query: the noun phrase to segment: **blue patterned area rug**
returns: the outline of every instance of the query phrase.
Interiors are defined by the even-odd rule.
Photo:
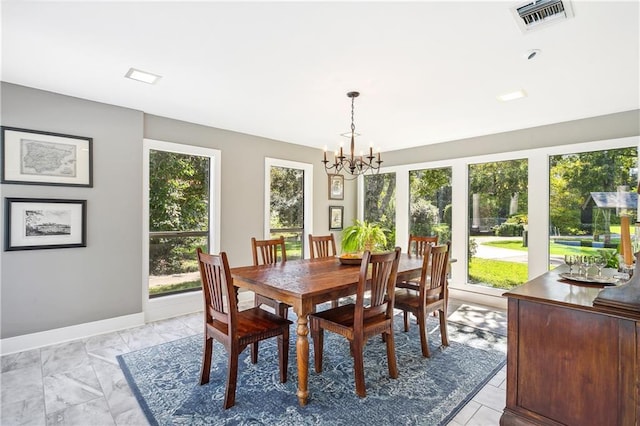
[[[457,322],[448,324],[450,347],[441,347],[437,318],[429,316],[431,358],[422,358],[417,325],[413,323],[408,333],[402,332],[402,317],[395,317],[395,338],[399,372],[398,379],[389,379],[385,345],[379,338],[369,339],[365,352],[365,376],[367,396],[361,399],[355,395],[352,360],[346,339],[329,332],[325,332],[324,371],[317,375],[313,368],[313,348],[310,340],[309,403],[300,407],[296,396],[297,376],[295,349],[295,325],[291,329],[291,342],[287,384],[279,383],[276,339],[260,343],[259,364],[251,365],[248,348],[241,355],[235,406],[227,410],[222,408],[225,386],[227,357],[223,347],[215,342],[210,383],[201,387],[198,383],[202,352],[202,336],[198,335],[118,356],[118,362],[151,425],[347,425],[365,424],[376,425],[445,425],[490,379],[506,362],[506,337]]]

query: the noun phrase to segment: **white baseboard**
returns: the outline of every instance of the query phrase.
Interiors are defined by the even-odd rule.
[[[0,355],[5,355],[24,351],[84,338],[142,325],[144,324],[144,313],[137,313],[124,316],[66,327],[13,337],[2,339],[0,341]]]
[[[449,289],[449,297],[462,301],[483,305],[489,307],[493,307],[505,310],[507,309],[507,298],[503,296],[471,291],[450,286]]]
[[[145,311],[145,318],[146,322],[152,322],[187,314],[202,311],[203,309],[203,298],[202,291],[190,292],[150,299],[146,302]]]

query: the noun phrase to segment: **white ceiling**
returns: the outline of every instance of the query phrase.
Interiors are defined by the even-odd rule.
[[[345,94],[353,89],[362,92],[355,105],[355,123],[361,145],[371,142],[385,151],[513,130],[640,108],[640,65],[639,1],[572,1],[575,17],[523,35],[510,9],[524,2],[501,1],[395,2],[87,2],[72,2],[4,0],[2,4],[2,80],[8,82],[140,110],[153,114],[314,147],[334,149],[350,126],[350,101]],[[123,77],[131,66],[163,76],[155,86],[136,82]],[[506,103],[497,101],[497,95],[523,88],[529,97]],[[541,49],[541,54],[531,61],[522,56],[530,49]]]

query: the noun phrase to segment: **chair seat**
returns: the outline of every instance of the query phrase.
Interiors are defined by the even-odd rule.
[[[418,291],[410,289],[400,289],[395,291],[395,298],[394,305],[397,309],[401,309],[405,307],[409,308],[410,310],[414,309],[418,309],[421,305]],[[435,294],[431,296],[428,295],[426,299],[427,304],[431,310],[436,309],[436,306],[439,305],[438,301],[444,303],[444,299],[440,298],[440,294]]]
[[[326,329],[344,335],[346,333],[351,334],[349,330],[353,330],[355,314],[355,304],[351,303],[339,307],[315,313],[311,316],[318,321],[321,326]],[[385,312],[377,312],[368,315],[365,311],[365,316],[363,322],[363,329],[365,335],[375,334],[378,329],[385,327],[390,320],[385,320]]]
[[[241,337],[243,342],[252,342],[262,340],[268,337],[280,334],[278,330],[282,327],[289,327],[293,322],[258,307],[254,307],[243,311],[238,311],[237,334]],[[213,328],[218,332],[224,335],[228,334],[228,325],[220,321],[214,320],[206,326]]]

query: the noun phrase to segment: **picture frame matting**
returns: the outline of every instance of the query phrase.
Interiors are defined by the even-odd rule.
[[[86,200],[47,199],[27,198],[5,198],[5,251],[63,248],[86,247]]]
[[[342,230],[343,228],[344,210],[344,206],[329,206],[329,230],[333,231],[334,230]]]
[[[92,138],[11,127],[2,126],[0,140],[2,156],[0,181],[5,184],[51,185],[59,186],[93,187],[92,172]]]
[[[328,191],[330,200],[344,200],[344,176],[339,174],[333,174],[328,176]]]

